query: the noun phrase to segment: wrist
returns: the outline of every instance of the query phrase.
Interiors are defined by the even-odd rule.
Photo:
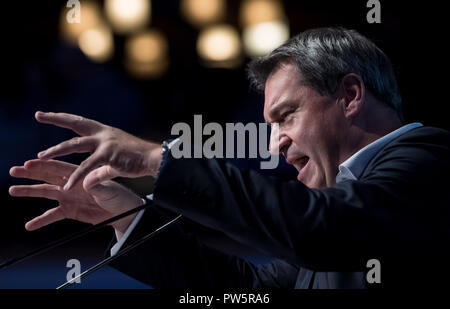
[[[115,229],[116,233],[119,237],[120,238],[126,231],[138,214],[139,213],[134,213],[130,215],[115,222],[111,223],[111,226]],[[140,206],[144,204],[144,202],[140,197],[136,196],[136,202],[130,204],[134,205],[129,209],[132,209]]]

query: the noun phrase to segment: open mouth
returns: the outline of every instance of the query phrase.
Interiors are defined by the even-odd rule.
[[[305,169],[309,161],[309,157],[308,156],[304,156],[296,160],[295,165],[297,168],[299,172],[298,176],[298,180],[301,180],[305,171]]]
[[[309,160],[309,157],[308,156],[304,156],[296,160],[295,165],[297,165],[297,166],[299,170],[299,171],[305,167]]]

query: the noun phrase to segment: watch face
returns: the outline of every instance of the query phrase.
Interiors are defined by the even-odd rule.
[[[162,147],[161,154],[164,154],[166,152],[170,149],[169,146],[169,142],[165,140],[164,142],[163,140],[161,147]]]

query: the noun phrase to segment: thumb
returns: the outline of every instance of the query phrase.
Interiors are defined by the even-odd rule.
[[[113,198],[117,195],[115,191],[117,191],[115,189],[110,186],[105,185],[101,184],[99,184],[85,190],[88,193],[97,200],[102,201],[104,201],[109,200]]]
[[[83,187],[86,191],[90,191],[91,189],[105,181],[111,180],[112,179],[120,175],[120,173],[109,165],[104,165],[90,172],[85,178],[83,182]]]
[[[130,206],[136,205],[137,206],[142,204],[142,199],[133,192],[127,188],[113,181],[108,181],[98,184],[85,191],[90,194],[97,204],[102,208],[108,212],[112,214],[118,214],[128,210]]]

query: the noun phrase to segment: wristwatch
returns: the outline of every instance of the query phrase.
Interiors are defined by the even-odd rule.
[[[171,150],[170,149],[169,145],[171,141],[169,140],[164,140],[161,145],[162,148],[161,153],[163,156],[167,151]]]

